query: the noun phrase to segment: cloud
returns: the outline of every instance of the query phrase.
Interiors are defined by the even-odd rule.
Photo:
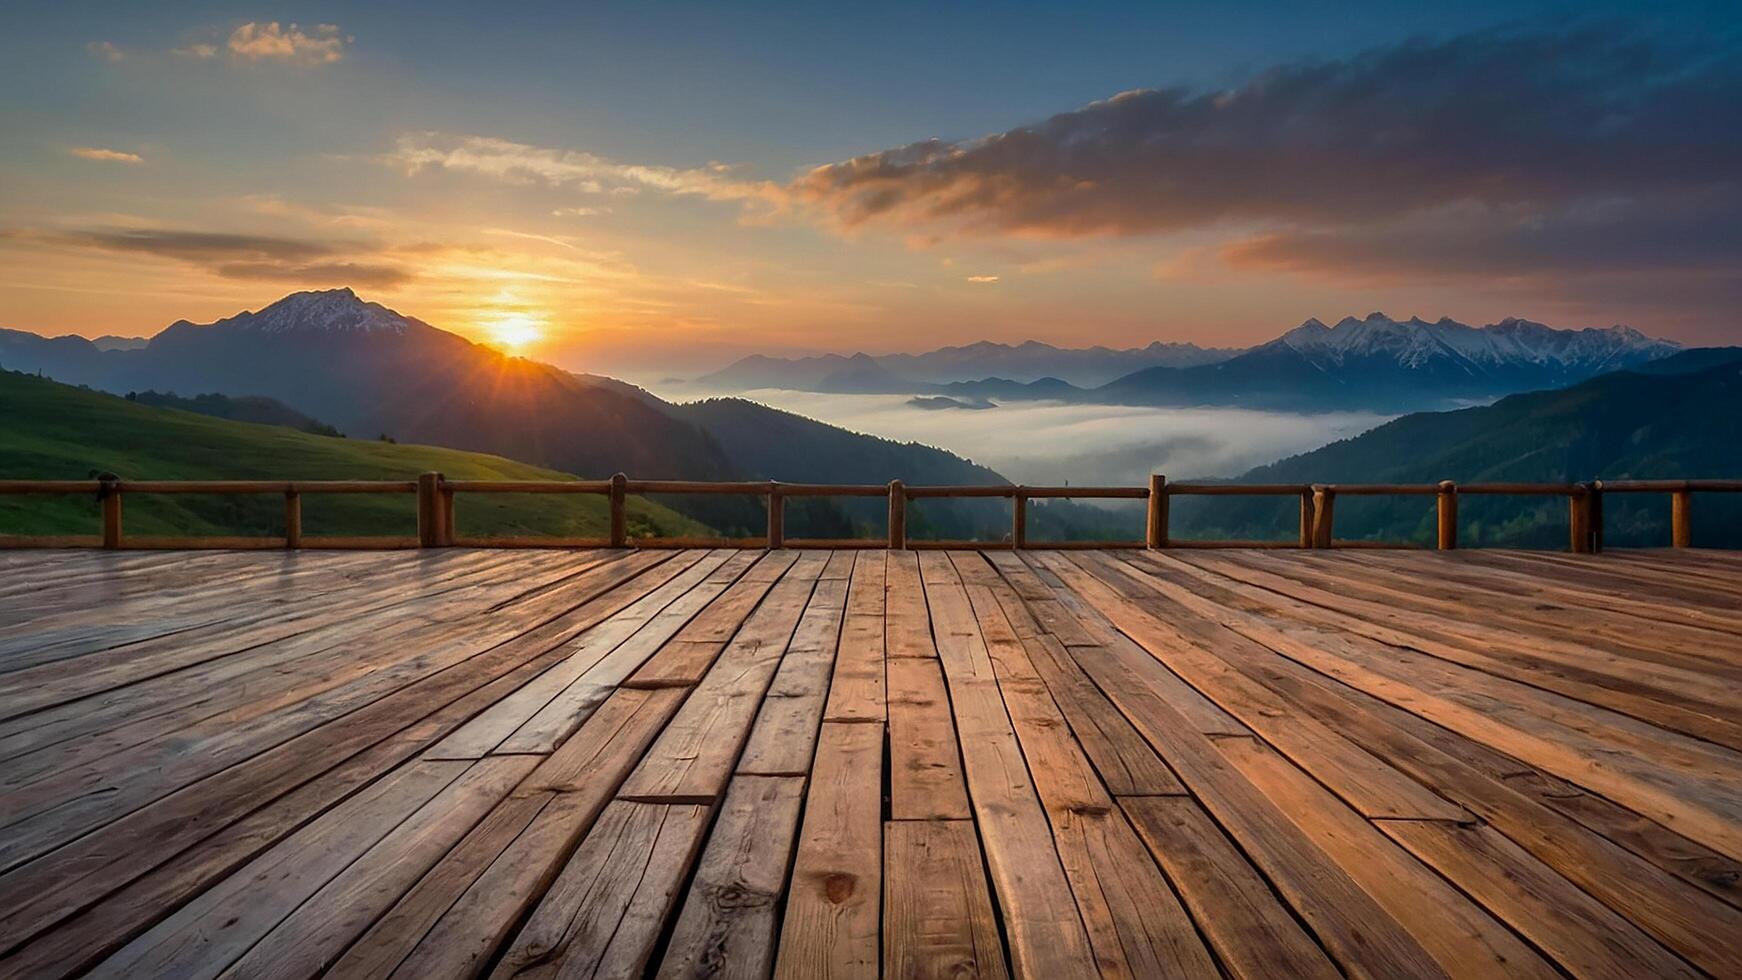
[[[1742,130],[1715,122],[1742,114],[1742,63],[1734,49],[1684,51],[1609,28],[1552,35],[1481,33],[1441,42],[1412,41],[1337,61],[1280,65],[1231,90],[1202,92],[1178,88],[1127,92],[1034,125],[966,142],[924,141],[816,168],[788,189],[846,227],[871,223],[938,224],[967,235],[1011,234],[1056,237],[1165,233],[1223,222],[1342,222],[1377,219],[1459,201],[1551,208],[1591,196],[1653,192],[1733,179],[1742,161]]]
[[[554,209],[550,212],[552,216],[561,217],[587,217],[610,213],[610,209],[593,207],[567,207]]]
[[[94,56],[113,63],[125,60],[127,54],[123,49],[109,41],[96,41],[86,44],[86,50]]]
[[[626,195],[648,191],[718,200],[773,203],[781,195],[772,183],[739,179],[727,165],[715,163],[702,168],[675,168],[665,166],[621,163],[584,151],[541,147],[490,137],[427,132],[402,135],[391,152],[377,159],[412,176],[432,168],[473,174],[511,183],[538,183],[580,189],[583,193]]]
[[[1000,277],[996,275],[974,275],[966,277],[966,281],[973,284],[994,284],[1000,281]]]
[[[140,164],[144,162],[142,157],[133,153],[104,148],[90,147],[75,147],[68,150],[71,155],[87,160],[133,164]]]
[[[361,242],[307,240],[273,236],[157,228],[102,228],[46,232],[8,232],[6,238],[81,249],[142,255],[178,261],[224,278],[318,284],[344,283],[373,288],[391,288],[409,282],[414,275],[404,267],[379,259],[379,249]]]
[[[202,60],[218,57],[219,49],[215,44],[205,43],[193,43],[183,47],[172,49],[170,53],[178,56]]]
[[[285,26],[273,22],[248,22],[234,29],[225,45],[234,58],[250,61],[274,61],[304,65],[330,64],[341,61],[354,38],[343,34],[335,24],[320,24],[305,32],[294,23]],[[210,45],[196,45],[187,50],[197,57],[210,57],[198,49],[210,49]]]

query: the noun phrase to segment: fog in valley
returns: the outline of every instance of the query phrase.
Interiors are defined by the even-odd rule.
[[[692,388],[657,393],[684,402],[719,395],[734,395],[864,433],[940,447],[994,469],[1016,482],[1038,485],[1143,485],[1151,472],[1163,472],[1173,479],[1235,476],[1254,467],[1355,435],[1387,420],[1387,416],[1356,412],[1303,415],[1221,408],[1165,408],[1030,402],[1003,403],[991,409],[915,408],[904,395],[849,395],[770,389],[741,392],[699,392]]]

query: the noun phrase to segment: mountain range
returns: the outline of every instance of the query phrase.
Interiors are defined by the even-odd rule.
[[[744,391],[763,388],[833,391],[854,384],[853,378],[899,379],[900,384],[942,384],[995,377],[1023,383],[1054,377],[1077,387],[1095,387],[1147,367],[1188,367],[1213,363],[1241,353],[1237,348],[1205,348],[1189,343],[1154,342],[1143,348],[1117,349],[1100,346],[1076,349],[1059,347],[1033,340],[1016,345],[985,341],[916,354],[900,353],[880,356],[829,354],[792,358],[749,355],[720,370],[694,379],[696,386]]]
[[[1251,470],[1231,483],[1372,482],[1376,483],[1493,482],[1578,482],[1592,479],[1742,478],[1742,347],[1687,350],[1636,369],[1609,373],[1567,388],[1512,395],[1489,405],[1453,411],[1409,414],[1346,440]],[[1460,502],[1460,539],[1469,545],[1565,546],[1567,506],[1563,498],[1470,497]],[[1182,536],[1250,539],[1292,536],[1295,517],[1273,499],[1235,498],[1182,498],[1175,503],[1172,517]],[[1337,503],[1336,527],[1338,538],[1432,542],[1433,499],[1417,497],[1348,497]],[[1606,538],[1615,545],[1662,546],[1669,542],[1667,495],[1612,495],[1604,504]],[[1696,544],[1715,547],[1742,547],[1742,498],[1714,493],[1695,500]]]
[[[0,331],[0,366],[119,394],[142,391],[217,394],[231,399],[265,397],[343,431],[357,440],[377,437],[486,453],[593,478],[624,471],[642,479],[774,479],[796,482],[1008,483],[1000,474],[938,449],[858,434],[741,400],[676,406],[628,383],[509,356],[360,298],[350,288],[295,293],[263,308],[202,325],[178,320],[140,347],[105,348],[77,337],[46,338],[22,331]],[[663,502],[726,534],[758,534],[764,518],[760,503],[750,498],[671,496]],[[787,527],[794,536],[844,537],[881,516],[820,498],[794,503]],[[947,537],[998,535],[1008,524],[992,500],[928,511],[937,534]],[[1094,524],[1096,513],[1078,507],[1050,508],[1053,522]]]
[[[1312,318],[1272,341],[1242,350],[1153,344],[1146,348],[1066,350],[1035,342],[1019,345],[979,344],[916,355],[827,355],[787,360],[754,354],[694,382],[714,388],[785,388],[833,393],[873,393],[1154,406],[1232,406],[1281,411],[1357,410],[1395,412],[1437,408],[1492,399],[1516,392],[1569,385],[1608,371],[1633,367],[1674,353],[1680,346],[1621,326],[1566,331],[1515,317],[1477,328],[1446,318],[1430,322],[1415,317],[1401,322],[1375,312],[1360,320],[1350,316],[1331,326]]]

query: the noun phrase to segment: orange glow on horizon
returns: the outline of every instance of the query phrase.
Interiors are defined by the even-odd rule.
[[[525,313],[511,313],[505,312],[485,320],[482,325],[491,343],[512,353],[521,353],[544,338],[547,322],[545,318]]]

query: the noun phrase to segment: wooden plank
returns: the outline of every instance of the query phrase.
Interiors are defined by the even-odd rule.
[[[904,658],[891,660],[887,663],[890,767],[890,817],[895,820],[964,819],[971,817],[943,675],[936,659]]]
[[[0,819],[11,828],[0,839],[0,864],[11,866],[87,830],[93,829],[166,795],[176,788],[321,731],[334,721],[341,733],[375,714],[370,710],[427,712],[427,691],[460,688],[449,699],[476,685],[467,679],[481,666],[505,671],[541,652],[546,635],[539,630],[568,611],[581,598],[560,590],[547,592],[489,616],[475,628],[446,639],[411,660],[368,674],[315,701],[284,707],[240,727],[220,716],[141,750],[124,753],[70,771],[65,778],[38,782],[0,797]],[[103,781],[109,790],[95,795],[85,790],[94,781]]]
[[[481,820],[532,767],[536,760],[526,756],[480,760],[320,889],[230,965],[223,976],[235,978],[269,975],[313,975],[323,972],[379,916],[385,912]],[[214,932],[235,928],[227,922],[211,926]],[[250,896],[242,902],[252,908],[260,899]],[[220,909],[219,915],[230,916],[229,909]]]
[[[795,859],[774,974],[779,980],[831,980],[835,978],[878,977],[880,961],[879,926],[882,863],[881,794],[882,726],[874,723],[823,723]]]
[[[582,978],[641,976],[659,935],[660,928],[705,832],[709,808],[704,806],[637,803],[617,799],[608,806],[499,960],[492,977],[543,975]]]
[[[756,980],[770,976],[774,963],[780,910],[796,840],[805,787],[804,777],[739,775],[732,780],[660,964],[657,975],[665,980],[710,978]]]
[[[999,980],[1009,974],[984,871],[979,842],[971,820],[891,821],[884,824],[884,878],[883,975],[894,980]]]
[[[1175,775],[1101,691],[1089,680],[1057,636],[1046,635],[1023,640],[1024,648],[1070,726],[1073,735],[1091,761],[1103,783],[1114,797],[1185,794],[1186,790]]]
[[[424,876],[331,965],[329,974],[354,980],[377,980],[389,976],[434,924],[552,800],[554,793],[545,792],[511,796],[485,816],[452,851]]]
[[[1624,980],[1641,977],[1696,977],[1701,974],[1640,931],[1637,927],[1544,866],[1498,832],[1488,827],[1460,827],[1436,822],[1380,820],[1377,826],[1424,862],[1440,871],[1575,976]]]
[[[311,765],[299,777],[308,780],[290,790],[271,781],[235,784],[208,800],[180,792],[36,863],[32,904],[23,905],[0,926],[0,934],[22,941],[50,923],[71,917],[4,960],[1,971],[47,977],[68,975],[89,966],[190,897],[298,829],[305,822],[437,740],[472,715],[549,664],[535,658],[349,757],[340,748],[332,768],[322,773]],[[139,848],[139,840],[154,841],[154,848]]]
[[[710,573],[697,566],[707,556],[705,552],[685,552],[636,580],[636,588],[615,590],[589,608],[583,631],[569,642],[562,662],[499,702],[448,737],[430,753],[435,758],[478,758],[501,747],[512,735],[649,620],[662,603],[667,603]]]
[[[850,586],[833,677],[824,717],[828,721],[849,721],[882,722],[886,720],[884,658],[885,654],[885,551],[866,551],[858,553]]]
[[[350,800],[199,897],[92,969],[90,976],[121,978],[190,978],[215,976],[306,898],[389,833],[400,822],[447,787],[468,767],[464,762],[428,762],[406,767]]]
[[[967,586],[982,636],[998,673],[998,684],[1033,780],[1053,827],[1057,851],[1103,975],[1141,977],[1168,975],[1207,976],[1217,971],[1191,920],[1096,775],[1004,615],[992,590],[1008,588],[1001,584]]]
[[[516,793],[552,791],[554,795],[523,833],[498,855],[420,939],[391,975],[411,978],[474,974],[482,967],[547,888],[630,769],[682,699],[682,690],[618,690],[563,746],[542,762]]]
[[[1373,975],[1425,977],[1443,972],[1401,924],[1283,814],[1269,798],[1228,763],[1215,748],[1216,741],[1251,742],[1251,737],[1211,737],[1200,732],[1156,681],[1167,669],[1146,654],[1124,655],[1114,646],[1073,648],[1072,656],[1159,753],[1308,925],[1342,968]]]
[[[601,699],[613,691],[684,624],[729,586],[749,565],[746,554],[731,555],[698,583],[683,581],[683,591],[653,614],[621,642],[614,645],[505,740],[497,751],[547,753],[567,738],[588,716]]]
[[[1342,975],[1254,869],[1193,799],[1175,796],[1122,799],[1120,803],[1153,856],[1166,871],[1228,974],[1254,980],[1276,976],[1334,980]]]
[[[1559,873],[1633,921],[1698,966],[1718,975],[1742,971],[1742,952],[1712,937],[1742,931],[1736,903],[1740,869],[1725,859],[1611,804],[1536,773],[1520,763],[1314,672],[1282,655],[1256,660],[1235,660],[1237,667],[1356,740],[1368,750],[1473,811]],[[1286,655],[1300,644],[1325,643],[1321,630],[1285,631],[1277,618],[1249,615],[1225,604],[1218,615],[1225,624]],[[1182,603],[1234,602],[1236,595],[1205,582],[1195,582],[1195,591],[1174,593]],[[1581,813],[1598,832],[1570,819]]]
[[[1053,841],[1052,831],[1033,784],[998,689],[995,672],[963,585],[946,555],[929,552],[921,555],[921,569],[962,750],[964,771],[1005,928],[1013,970],[1017,976],[1056,977],[1093,975],[1096,971],[1094,954]]]
[[[1733,859],[1742,858],[1742,825],[1729,816],[1742,810],[1742,774],[1734,753],[1648,726],[1622,715],[1431,658],[1401,647],[1387,649],[1383,657],[1353,643],[1322,643],[1295,651],[1305,664],[1386,701],[1408,704],[1412,712],[1634,809]]]
[[[377,759],[387,765],[449,729],[543,667],[538,631],[526,635],[351,713],[341,725],[326,725],[195,784],[174,788],[170,795],[6,875],[0,894],[0,936],[26,938],[159,865],[168,855],[204,839],[250,811],[328,772],[367,772]],[[117,921],[133,922],[152,907],[107,906]],[[232,846],[249,848],[253,837],[245,835],[225,842],[212,860]],[[198,878],[160,881],[171,893]],[[362,769],[341,765],[357,753]],[[309,797],[309,805],[326,798],[324,788]],[[155,841],[155,849],[140,849],[139,840]],[[73,954],[60,946],[62,959]]]
[[[736,768],[740,774],[803,775],[809,772],[832,674],[846,599],[847,579],[824,579],[817,584],[766,694]]]
[[[757,610],[734,638],[630,776],[619,794],[622,798],[650,802],[715,803],[725,789],[763,698],[794,634],[821,563],[808,562],[781,582],[781,594]]]
[[[821,553],[788,551],[767,554],[738,581],[707,606],[622,683],[627,687],[668,687],[689,686],[698,683],[729,642],[736,638],[760,603],[783,605],[796,602],[800,609],[827,558]],[[755,620],[766,624],[766,615]]]
[[[1129,578],[1138,574],[1122,563],[1090,557],[1077,566],[1061,561],[1052,565],[1072,588],[1090,601],[1158,660],[1307,770],[1368,817],[1403,817],[1460,821],[1473,819],[1467,812],[1389,766],[1258,683],[1232,669],[1219,653],[1242,644],[1257,647],[1251,640],[1208,621],[1162,606],[1166,621],[1130,599],[1130,594],[1147,595],[1161,605],[1156,593]]]
[[[1494,974],[1550,978],[1560,975],[1552,966],[1485,910],[1387,840],[1369,823],[1271,748],[1253,739],[1225,739],[1214,747],[1329,857],[1411,935],[1449,977]]]
[[[1317,610],[1313,615],[1333,618],[1345,631],[1423,650],[1431,655],[1502,679],[1550,690],[1563,696],[1627,714],[1679,732],[1683,731],[1728,746],[1742,746],[1742,727],[1707,701],[1710,682],[1686,675],[1668,697],[1634,683],[1631,689],[1589,677],[1589,664],[1602,660],[1613,668],[1625,670],[1625,658],[1575,644],[1533,638],[1529,645],[1534,652],[1519,649],[1516,631],[1497,629],[1399,609],[1390,604],[1345,597],[1335,592],[1303,584],[1261,568],[1251,568],[1239,563],[1198,565],[1194,555],[1190,567],[1242,581]],[[1520,665],[1494,653],[1507,650]],[[1185,563],[1186,559],[1170,555],[1162,561]]]
[[[919,569],[917,552],[904,551],[889,551],[886,561],[885,635],[887,656],[891,659],[910,657],[933,658],[937,655]]]

